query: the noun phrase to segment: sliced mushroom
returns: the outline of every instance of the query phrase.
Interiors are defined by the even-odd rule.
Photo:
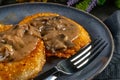
[[[41,37],[40,34],[39,30],[29,24],[29,26],[28,24],[29,28],[28,33],[33,36],[40,38]]]
[[[0,48],[0,61],[4,61],[8,60],[9,57],[13,55],[13,50],[12,46],[8,45],[4,45],[4,46]]]

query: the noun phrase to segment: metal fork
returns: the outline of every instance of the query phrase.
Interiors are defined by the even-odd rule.
[[[43,80],[52,75],[58,72],[60,72],[64,74],[70,75],[77,72],[81,70],[91,63],[101,52],[107,45],[107,43],[101,38],[99,38],[95,40],[89,44],[85,47],[83,48],[74,55],[71,57],[67,59],[61,61],[55,66],[49,70],[42,74],[38,75],[35,79],[36,80]]]

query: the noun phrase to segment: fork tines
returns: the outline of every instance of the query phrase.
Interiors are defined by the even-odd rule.
[[[102,38],[98,38],[100,39],[97,39],[92,42],[81,50],[77,52],[74,56],[69,59],[70,61],[71,63],[72,61],[73,66],[74,66],[78,69],[80,69],[86,66],[98,56],[101,51],[102,53],[102,51],[107,45],[107,44]]]

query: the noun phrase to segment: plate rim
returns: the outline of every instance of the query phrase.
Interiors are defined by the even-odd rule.
[[[10,7],[16,6],[27,5],[32,5],[39,4],[52,5],[59,6],[67,8],[71,8],[71,9],[85,13],[87,15],[92,17],[99,22],[104,26],[105,29],[106,27],[106,31],[107,30],[111,40],[112,50],[111,48],[111,52],[110,54],[109,52],[110,56],[108,60],[104,66],[89,78],[91,79],[102,72],[108,65],[110,62],[112,58],[114,51],[115,45],[114,44],[114,40],[111,32],[107,26],[107,25],[104,24],[106,23],[102,23],[104,22],[97,17],[89,13],[84,11],[71,6],[69,6],[57,3],[47,2],[26,2],[24,3],[17,3],[11,4],[0,6],[0,9]]]

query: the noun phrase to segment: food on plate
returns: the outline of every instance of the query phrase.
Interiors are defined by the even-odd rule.
[[[10,25],[0,24],[0,32],[10,29],[13,25],[11,24],[12,25],[8,24]]]
[[[46,61],[46,56],[50,57],[51,56],[55,56],[64,58],[68,58],[73,55],[79,50],[86,45],[91,42],[90,36],[89,35],[87,31],[80,25],[72,20],[68,18],[55,13],[51,13],[45,12],[43,13],[39,13],[28,16],[27,16],[17,24],[15,25],[6,25],[0,24],[0,80],[28,80],[33,78],[38,75],[38,74],[42,69]]]
[[[40,36],[38,31],[34,28],[23,25],[0,25],[0,80],[27,80],[33,78],[38,75],[38,74],[42,69],[45,63],[46,59],[45,60],[44,46],[43,41],[39,38]]]
[[[74,21],[68,18],[55,13],[49,13],[45,12],[47,13],[39,13],[31,15],[26,17],[19,23],[20,25],[23,24],[36,27],[40,32],[41,36],[42,41],[43,40],[45,47],[45,52],[47,56],[55,56],[59,57],[68,58],[73,55],[80,49],[86,45],[91,42],[90,36],[89,35],[87,31],[80,25]]]

